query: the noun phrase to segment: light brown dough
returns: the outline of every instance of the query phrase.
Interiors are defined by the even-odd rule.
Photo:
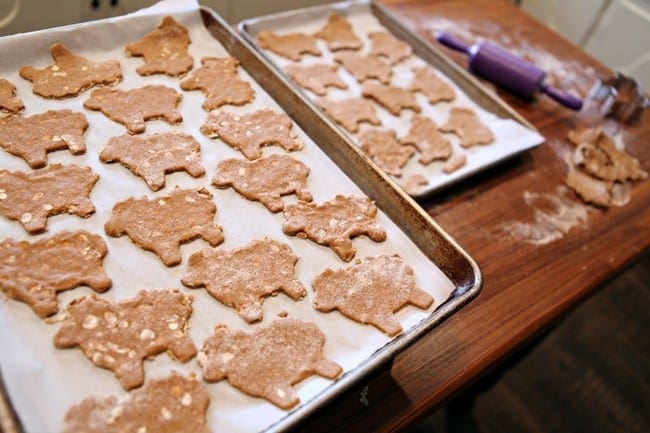
[[[228,251],[212,249],[205,249],[192,255],[189,260],[187,269],[182,278],[183,285],[194,288],[203,287],[217,300],[228,307],[235,308],[240,316],[248,323],[260,322],[263,317],[262,304],[265,298],[283,292],[295,301],[302,299],[306,294],[306,290],[296,277],[294,268],[298,258],[293,253],[288,245],[266,238],[262,240],[255,240],[243,247]]]
[[[334,199],[322,204],[307,203],[300,201],[285,207],[283,229],[285,234],[299,237],[304,239],[308,238],[319,244],[329,246],[343,261],[349,261],[357,254],[350,238],[365,234],[375,242],[383,242],[386,238],[386,231],[375,221],[377,209],[374,203],[366,197],[337,195]]]
[[[250,160],[262,157],[262,147],[269,145],[278,145],[288,151],[301,150],[303,143],[291,132],[292,121],[286,114],[268,109],[262,109],[248,114],[238,115],[224,111],[210,114],[205,124],[201,126],[201,132],[212,138],[219,138],[228,145],[239,151]]]
[[[284,69],[287,73],[298,85],[311,91],[318,95],[322,96],[327,94],[327,87],[335,87],[341,89],[348,89],[347,85],[340,77],[337,72],[338,66],[323,64],[315,64],[310,66],[290,65]]]
[[[360,83],[368,79],[376,79],[385,84],[389,84],[392,73],[392,66],[379,58],[374,56],[366,56],[362,55],[357,52],[348,50],[335,52],[334,58],[337,62],[341,63]]]
[[[28,117],[16,116],[0,117],[0,144],[7,152],[22,158],[34,169],[44,167],[47,163],[47,153],[68,148],[73,155],[83,154],[86,150],[84,134],[89,125],[83,113],[78,113],[66,110],[49,111]]]
[[[180,83],[181,90],[200,90],[207,96],[202,106],[207,112],[224,105],[231,105],[240,106],[245,105],[253,101],[255,97],[255,93],[249,82],[244,80],[239,77],[238,70],[239,61],[235,58],[231,57],[224,58],[208,57],[203,57],[201,61],[202,66],[191,73],[191,75]]]
[[[28,304],[33,311],[42,318],[58,312],[58,304],[57,293],[85,285],[98,292],[104,292],[113,285],[103,268],[103,259],[107,253],[107,248],[103,239],[98,235],[83,231],[69,232],[65,231],[50,237],[41,239],[32,243],[10,239],[6,239],[0,243],[0,288],[8,297]]]
[[[429,118],[418,115],[414,115],[411,122],[411,127],[407,135],[401,138],[401,143],[405,145],[414,145],[420,153],[418,161],[423,164],[428,164],[435,160],[446,160],[452,155],[452,148],[451,144],[438,130],[436,123]]]
[[[364,132],[360,137],[359,144],[362,150],[378,165],[389,174],[398,177],[402,175],[401,168],[405,166],[411,158],[415,152],[413,146],[401,144],[397,138],[394,130],[371,129]]]
[[[428,179],[424,175],[420,174],[416,174],[408,177],[405,180],[401,185],[404,190],[410,195],[417,195],[423,191],[424,187],[426,187],[429,183]]]
[[[335,270],[328,269],[314,279],[312,284],[315,294],[313,303],[316,310],[326,312],[336,309],[349,318],[358,322],[371,324],[390,336],[394,336],[402,332],[402,327],[393,314],[409,303],[421,309],[427,309],[433,304],[433,297],[419,288],[412,269],[397,254],[366,258],[345,269]]]
[[[206,419],[207,411],[210,401],[209,394],[191,373],[189,378],[172,371],[168,377],[151,380],[142,388],[132,391],[125,397],[118,398],[114,396],[88,397],[70,408],[66,413],[62,433],[210,433]]]
[[[437,76],[435,72],[429,67],[413,68],[414,75],[409,90],[423,93],[428,99],[431,104],[434,104],[441,101],[452,101],[456,97],[454,89],[448,84]]]
[[[155,119],[162,119],[172,124],[182,123],[182,116],[176,108],[182,98],[182,94],[178,93],[172,88],[161,85],[148,85],[143,87],[129,90],[111,89],[98,89],[93,91],[90,98],[84,103],[84,107],[91,110],[98,110],[114,121],[125,125],[130,133],[134,134],[143,133],[146,127],[145,121]]]
[[[59,164],[54,164],[46,168],[26,173],[18,171],[12,172],[5,170],[0,170],[0,213],[8,218],[19,222],[28,233],[36,234],[47,230],[47,217],[66,213],[86,218],[95,212],[95,208],[89,198],[90,193],[99,178],[89,167],[79,167],[74,165],[66,166]]]
[[[355,133],[359,130],[359,124],[365,122],[375,125],[380,125],[381,121],[377,116],[375,108],[371,102],[363,98],[351,98],[335,101],[327,99],[321,99],[316,102],[330,117],[350,132]]]
[[[355,33],[349,21],[344,17],[336,13],[331,13],[326,24],[318,31],[313,35],[319,38],[325,40],[330,50],[335,51],[345,49],[351,49],[355,50],[360,49],[363,45],[363,43]]]
[[[14,85],[7,80],[0,78],[0,112],[4,111],[11,113],[16,114],[24,109],[24,105],[21,99],[16,97],[16,89]]]
[[[166,74],[172,76],[179,76],[190,70],[193,65],[193,59],[187,51],[191,41],[188,30],[177,22],[170,16],[165,16],[156,30],[146,35],[139,41],[125,46],[126,56],[137,56],[144,57],[145,63],[136,69],[139,74],[145,76],[156,74]]]
[[[467,155],[460,153],[462,154],[455,154],[448,159],[443,166],[443,171],[448,174],[452,173],[466,165],[467,161]]]
[[[409,91],[402,88],[389,85],[385,85],[372,82],[365,82],[362,86],[362,95],[372,99],[385,108],[395,116],[399,116],[403,109],[411,109],[417,113],[421,112],[421,108],[417,102],[414,95]]]
[[[212,182],[216,187],[225,188],[231,186],[238,192],[248,199],[260,202],[272,212],[279,212],[285,208],[281,196],[295,193],[299,199],[308,202],[312,201],[312,196],[306,187],[307,177],[309,173],[309,168],[301,162],[287,155],[272,155],[251,162],[247,160],[237,159],[228,159],[219,163],[216,174]]]
[[[131,170],[134,175],[142,177],[152,191],[157,191],[165,186],[165,174],[183,170],[194,177],[201,177],[206,173],[200,162],[200,145],[191,135],[173,132],[167,132],[145,136],[132,136],[127,134],[111,138],[100,154],[100,160],[106,162],[118,161]]]
[[[18,71],[21,77],[33,83],[33,93],[48,98],[63,98],[76,96],[94,85],[109,85],[119,82],[122,78],[119,61],[111,60],[103,62],[96,62],[70,52],[63,44],[56,43],[50,47],[51,55],[55,63],[40,70],[30,66],[24,66]]]
[[[174,358],[182,362],[187,362],[196,355],[196,347],[186,333],[189,319],[192,313],[192,296],[181,293],[178,289],[160,289],[158,290],[142,290],[133,298],[123,300],[116,304],[94,295],[77,298],[66,307],[65,321],[53,338],[54,345],[59,349],[79,347],[87,358],[98,367],[112,371],[124,389],[128,390],[144,384],[144,361],[166,351]]]
[[[203,379],[209,382],[217,382],[227,377],[229,384],[252,396],[264,398],[282,409],[289,410],[300,402],[293,385],[314,374],[333,380],[340,375],[342,368],[323,354],[325,335],[311,322],[305,322],[292,318],[277,318],[269,325],[257,328],[252,332],[231,330],[225,325],[216,325],[214,334],[207,338],[197,358],[203,370]]]
[[[370,55],[384,57],[388,59],[392,64],[396,64],[411,56],[412,52],[412,47],[408,44],[396,38],[387,32],[380,31],[378,32],[371,32],[368,36],[371,42],[371,46]]]
[[[446,123],[439,128],[442,132],[452,132],[459,136],[461,140],[461,146],[467,148],[479,144],[491,144],[494,140],[494,136],[489,128],[482,124],[475,112],[469,109],[461,108],[452,108],[450,114],[449,118]]]
[[[212,198],[212,194],[204,188],[197,190],[185,190],[176,188],[170,195],[151,199],[144,197],[139,199],[130,198],[125,201],[117,203],[113,208],[112,215],[105,225],[105,230],[108,235],[115,237],[119,237],[125,234],[140,247],[157,255],[166,266],[173,266],[181,263],[180,244],[186,243],[198,238],[202,238],[213,246],[219,245],[224,239],[221,227],[214,223],[214,218],[217,210]]]
[[[316,56],[320,56],[321,52],[317,45],[317,38],[302,33],[292,33],[281,35],[265,30],[260,32],[257,39],[258,45],[262,48],[267,49],[279,55],[298,62],[303,54],[310,54]]]
[[[614,196],[613,189],[613,183],[601,180],[572,167],[569,171],[565,180],[566,185],[578,194],[585,202],[594,204],[601,207],[606,208],[610,207],[613,203]]]
[[[642,168],[638,160],[626,152],[617,149],[612,139],[599,128],[580,131],[571,131],[568,136],[570,141],[576,146],[573,162],[589,174],[603,180],[610,181],[622,181],[646,179],[647,174]]]

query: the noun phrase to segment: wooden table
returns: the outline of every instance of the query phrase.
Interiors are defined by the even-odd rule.
[[[480,264],[486,282],[478,298],[401,354],[390,364],[304,423],[304,432],[343,432],[396,431],[425,416],[496,365],[609,278],[622,270],[650,244],[650,180],[634,184],[627,206],[604,210],[582,205],[575,195],[562,187],[566,169],[563,158],[569,148],[565,135],[570,129],[603,124],[607,131],[620,137],[630,153],[640,159],[647,172],[650,168],[650,114],[647,110],[635,124],[624,126],[610,120],[604,121],[589,103],[581,113],[570,112],[544,97],[533,103],[526,103],[502,92],[498,93],[538,129],[547,142],[521,158],[499,166],[421,204]],[[610,70],[505,0],[459,0],[386,0],[390,7],[405,23],[432,42],[431,29],[448,30],[464,37],[482,36],[515,50],[519,49],[557,72],[551,79],[585,94],[597,77],[610,77]],[[549,217],[563,230],[548,233]],[[458,62],[465,65],[464,57],[447,51]],[[581,214],[587,221],[570,227]]]

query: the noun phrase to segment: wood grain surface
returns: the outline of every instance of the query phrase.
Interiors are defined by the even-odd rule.
[[[545,97],[529,103],[498,90],[501,96],[535,126],[548,141],[520,158],[508,162],[420,203],[478,262],[484,274],[484,289],[478,298],[401,354],[394,361],[304,423],[299,430],[314,432],[395,431],[423,417],[489,370],[601,284],[631,263],[650,243],[650,180],[634,184],[631,191],[631,200],[626,206],[604,210],[582,204],[576,195],[562,187],[566,171],[564,160],[569,147],[566,137],[568,131],[575,128],[602,126],[640,160],[646,171],[650,169],[650,114],[648,110],[632,125],[623,125],[600,116],[596,104],[588,102],[579,114],[563,108]],[[613,72],[505,0],[465,0],[461,1],[385,0],[385,4],[407,25],[435,44],[431,30],[446,30],[466,39],[487,38],[534,60],[549,71],[548,80],[584,96],[596,79],[609,77]],[[467,64],[463,56],[447,51],[460,64]],[[576,215],[584,217],[584,221],[576,224]]]

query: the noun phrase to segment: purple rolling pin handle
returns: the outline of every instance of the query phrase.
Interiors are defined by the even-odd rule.
[[[564,106],[577,111],[581,110],[583,105],[583,101],[579,98],[569,93],[542,83],[540,87],[540,90],[547,95]]]
[[[463,52],[469,55],[470,46],[464,42],[454,37],[448,33],[444,32],[437,32],[435,35],[436,40],[442,44],[454,50]]]

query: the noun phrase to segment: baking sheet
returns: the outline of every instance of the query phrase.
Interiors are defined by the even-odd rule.
[[[443,172],[444,161],[435,161],[425,166],[417,161],[418,154],[414,155],[403,169],[402,177],[394,177],[398,184],[403,184],[412,175],[422,175],[428,180],[428,184],[412,196],[423,197],[508,158],[541,144],[545,140],[541,135],[512,118],[501,118],[471,99],[458,84],[437,70],[438,76],[453,87],[457,95],[454,101],[431,104],[423,94],[416,92],[416,100],[422,108],[421,114],[432,119],[439,125],[446,123],[451,107],[465,107],[475,111],[483,123],[491,129],[495,136],[494,142],[489,145],[480,145],[465,149],[460,146],[459,139],[455,134],[443,133],[451,143],[455,154],[462,153],[467,156],[467,164],[449,175]],[[365,42],[360,54],[368,54],[370,48],[369,33],[375,31],[390,31],[374,15],[370,2],[363,0],[324,5],[254,18],[242,21],[239,26],[240,32],[280,70],[291,64],[310,65],[318,63],[337,65],[324,40],[317,40],[322,56],[303,55],[299,62],[294,62],[258,46],[256,40],[260,31],[269,30],[282,34],[296,32],[313,34],[324,25],[330,12],[336,12],[347,17],[355,32]],[[395,130],[399,138],[409,132],[413,110],[402,110],[400,116],[395,116],[375,102],[378,116],[383,124],[379,127]],[[412,68],[427,65],[423,59],[415,55],[393,67],[392,85],[405,88],[409,86],[413,77]],[[349,89],[327,88],[327,98],[337,100],[361,96],[361,86],[353,76],[341,66],[338,73]],[[376,127],[362,122],[359,132],[354,134],[337,125],[338,129],[358,145],[358,138],[364,131]],[[310,91],[294,84],[314,102],[321,97]],[[411,33],[402,28],[403,33]]]
[[[225,323],[236,329],[252,329],[231,309],[222,306],[203,290],[186,289],[179,282],[190,254],[208,245],[198,240],[182,247],[183,264],[173,268],[166,268],[155,255],[141,250],[126,237],[112,238],[105,235],[102,224],[109,218],[114,203],[132,196],[160,196],[168,194],[176,185],[187,188],[209,185],[218,161],[242,155],[219,141],[206,138],[198,130],[208,115],[200,108],[204,98],[202,92],[184,92],[180,108],[185,121],[176,127],[161,121],[147,122],[146,134],[174,130],[189,131],[201,144],[201,160],[208,174],[195,180],[183,172],[168,175],[166,187],[155,193],[120,164],[102,164],[97,156],[110,137],[125,133],[125,128],[97,112],[85,110],[82,105],[91,92],[63,101],[41,99],[31,92],[31,84],[19,77],[16,71],[25,64],[41,67],[51,63],[48,47],[55,42],[62,42],[75,52],[96,60],[119,59],[125,79],[116,87],[129,90],[147,84],[162,84],[178,89],[179,80],[163,76],[141,77],[134,72],[143,59],[124,57],[123,46],[139,39],[158,25],[163,15],[170,14],[189,29],[192,40],[190,51],[197,65],[202,55],[226,56],[227,52],[205,29],[195,1],[176,0],[164,2],[130,16],[8,37],[0,39],[0,75],[16,85],[18,95],[25,103],[27,116],[53,109],[71,108],[85,114],[91,124],[86,134],[87,153],[81,156],[73,156],[67,151],[49,153],[48,161],[91,166],[101,177],[90,196],[97,210],[88,220],[66,215],[48,218],[48,232],[37,236],[28,236],[18,223],[0,217],[1,238],[37,240],[65,230],[86,230],[103,235],[109,249],[104,265],[114,287],[102,296],[114,301],[134,296],[141,289],[178,287],[194,296],[194,312],[190,320],[190,335],[199,348],[216,323]],[[60,430],[65,412],[73,404],[90,395],[107,394],[122,396],[125,392],[110,371],[97,368],[78,349],[60,350],[53,348],[52,337],[60,325],[43,323],[25,304],[5,299],[0,304],[0,368],[8,394],[26,432],[56,432]],[[327,337],[325,353],[350,373],[391,339],[372,327],[358,324],[335,312],[327,314],[316,312],[311,306],[312,293],[310,281],[327,267],[339,268],[346,266],[330,249],[282,233],[282,214],[270,214],[260,203],[246,200],[231,189],[221,190],[208,186],[218,207],[216,222],[224,228],[225,242],[218,248],[231,249],[265,236],[288,243],[300,259],[296,267],[297,278],[307,287],[308,296],[300,302],[293,302],[283,295],[266,299],[263,325],[271,322],[278,312],[285,310],[293,317],[314,321]],[[388,230],[388,240],[380,245],[364,237],[354,240],[358,258],[396,252],[413,266],[418,283],[435,298],[435,306],[426,311],[407,306],[396,315],[406,331],[428,317],[454,290],[453,284],[384,213],[380,212],[376,220]],[[284,418],[288,413],[261,399],[249,397],[223,381],[216,384],[204,384],[212,399],[208,415],[209,427],[215,432],[250,432],[262,430]],[[337,193],[363,193],[302,130],[294,126],[299,138],[305,143],[304,150],[290,154],[311,167],[308,186],[316,202],[328,201]],[[145,363],[146,379],[164,376],[171,370],[201,374],[196,359],[182,365],[163,354]],[[302,404],[308,403],[334,382],[313,376],[296,385]],[[280,108],[245,72],[241,72],[255,88],[256,100],[248,106],[221,108],[232,112],[245,113],[264,107]],[[28,172],[29,168],[23,160],[0,151],[0,168]],[[86,287],[59,294],[60,309],[74,298],[94,292]],[[281,148],[267,147],[263,154],[282,153]]]

